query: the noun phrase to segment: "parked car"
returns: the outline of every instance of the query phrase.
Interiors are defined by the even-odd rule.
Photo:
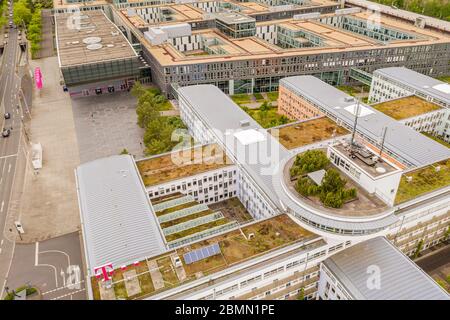
[[[11,116],[9,112],[7,112],[4,114],[4,118],[6,119],[10,119]]]
[[[2,135],[4,138],[9,137],[10,133],[11,133],[10,129],[5,129],[7,128],[3,129],[2,134]]]

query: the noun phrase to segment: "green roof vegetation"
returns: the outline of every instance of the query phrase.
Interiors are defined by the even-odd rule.
[[[274,91],[272,92],[268,92],[266,93],[268,98],[271,102],[277,101],[278,99],[279,93],[278,91]]]
[[[403,174],[401,178],[398,190],[396,195],[395,204],[397,204],[414,199],[415,198],[422,195],[450,185],[450,159],[410,172]],[[410,177],[410,181],[408,181],[408,177]],[[440,169],[436,170],[438,166]]]
[[[113,274],[113,290],[117,299],[131,299],[147,297],[178,285],[224,269],[232,265],[265,253],[270,250],[286,246],[294,242],[309,239],[316,238],[317,236],[302,228],[290,219],[287,215],[283,214],[264,221],[254,223],[239,230],[235,230],[221,235],[186,246],[151,259],[156,261],[160,273],[164,282],[164,287],[157,290],[154,287],[151,274],[146,260],[140,261],[138,265],[128,265],[124,271],[117,266]],[[171,260],[170,255],[176,254],[184,261],[183,254],[218,242],[222,253],[187,265],[183,263],[186,278],[180,281]],[[123,273],[130,270],[135,270],[142,293],[129,297],[125,284]],[[93,276],[91,280],[94,299],[101,300],[99,287],[102,281]]]
[[[400,120],[409,118],[440,109],[440,107],[432,103],[415,96],[411,96],[388,101],[373,105],[372,107],[377,110],[397,120]]]
[[[222,219],[215,220],[201,225],[172,234],[165,236],[167,242],[169,242],[182,238],[192,235],[196,233],[226,224],[232,221],[226,218],[220,218]]]
[[[326,117],[315,119],[282,127],[278,129],[278,133],[279,142],[288,149],[292,149],[325,140],[326,140],[350,133],[346,129],[338,125],[330,119]],[[275,134],[272,130],[271,134]]]
[[[232,162],[218,145],[214,144],[200,147],[195,147],[188,150],[158,156],[143,160],[137,162],[137,166],[144,183],[147,186],[155,185],[182,177],[187,176],[191,176],[200,173],[216,169],[232,164]],[[177,157],[176,164],[173,160],[172,156]]]

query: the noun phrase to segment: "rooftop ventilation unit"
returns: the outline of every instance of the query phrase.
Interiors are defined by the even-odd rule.
[[[355,14],[361,12],[361,8],[347,8],[343,9],[338,9],[335,11],[335,15],[342,15]]]
[[[344,101],[347,102],[354,102],[355,100],[353,97],[349,96],[347,97],[345,97]]]
[[[240,127],[246,127],[250,126],[250,124],[249,120],[241,120],[240,123]]]
[[[320,17],[320,12],[311,12],[313,13],[298,14],[294,15],[293,18],[295,20],[301,20],[312,19]]]

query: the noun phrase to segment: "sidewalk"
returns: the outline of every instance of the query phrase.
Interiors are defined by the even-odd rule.
[[[27,171],[20,213],[20,218],[25,230],[22,243],[40,241],[79,230],[79,215],[74,170],[79,164],[79,156],[74,124],[71,101],[68,95],[64,93],[59,84],[60,77],[57,56],[30,61],[30,65],[33,70],[38,65],[42,70],[44,86],[41,93],[34,91],[33,96],[32,119],[28,127],[30,139],[33,143],[41,142],[43,149],[43,168],[37,172],[30,167]]]

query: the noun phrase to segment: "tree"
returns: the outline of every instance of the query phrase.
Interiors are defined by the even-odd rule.
[[[328,192],[336,193],[342,190],[343,190],[344,187],[347,181],[345,179],[341,178],[339,173],[337,170],[333,169],[329,169],[324,176],[322,180],[322,188],[323,192],[330,193]]]
[[[125,148],[120,152],[120,155],[125,155],[129,154],[128,150]]]
[[[329,164],[329,160],[324,152],[320,150],[309,150],[297,156],[294,162],[294,166],[299,167],[294,171],[298,174],[303,173],[307,173],[323,169]]]
[[[15,1],[13,8],[13,18],[14,24],[18,25],[22,25],[22,23],[26,23],[24,24],[27,25],[30,23],[32,17],[32,13],[25,0],[20,0],[16,2]]]

